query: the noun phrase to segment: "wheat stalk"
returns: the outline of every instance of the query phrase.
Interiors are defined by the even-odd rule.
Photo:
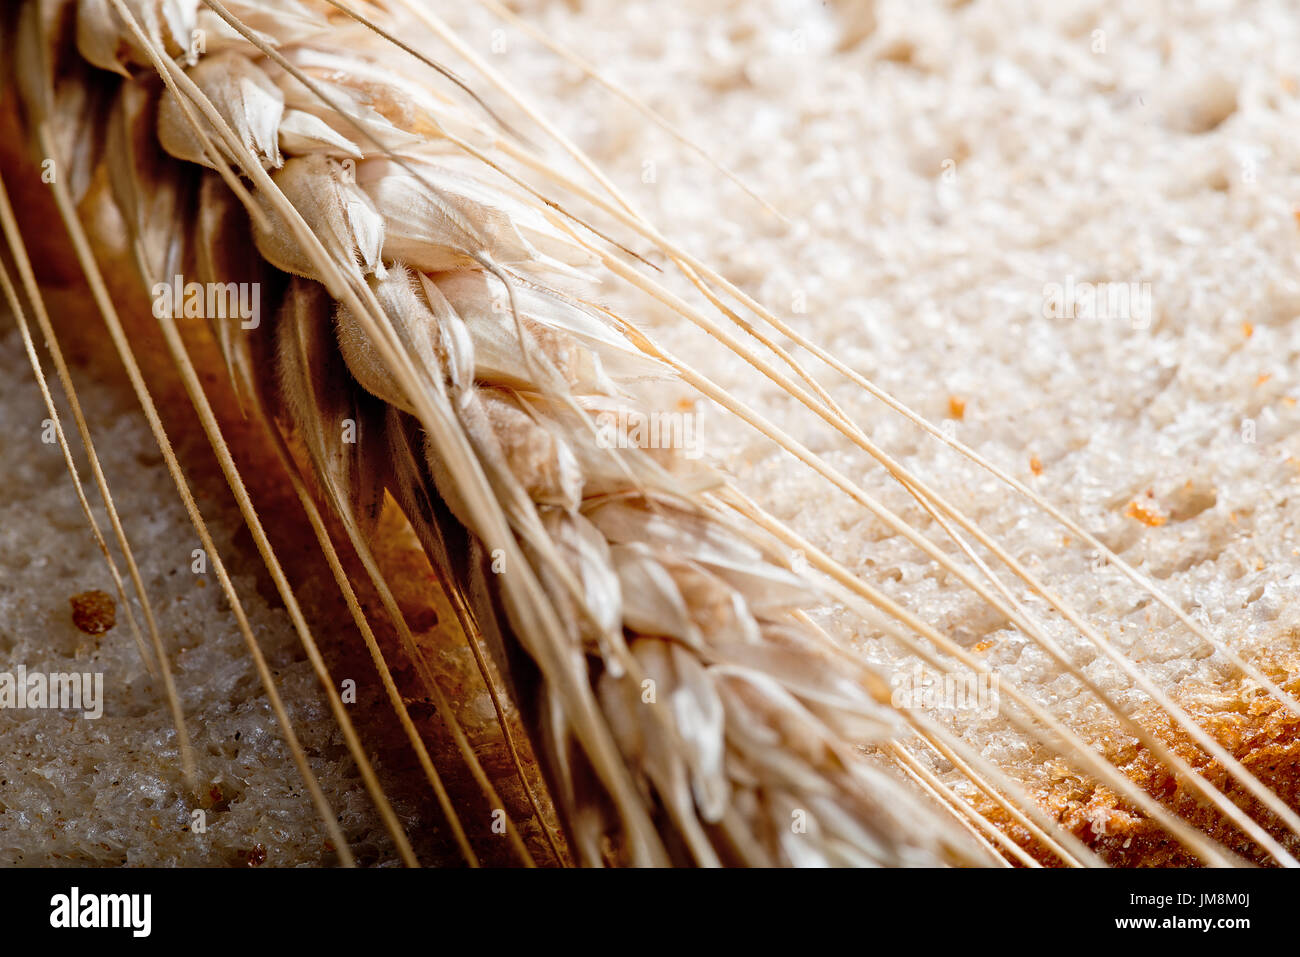
[[[917,714],[894,711],[884,678],[840,650],[799,610],[820,599],[808,580],[787,570],[776,546],[799,549],[826,578],[829,593],[938,667],[948,658],[982,672],[987,666],[744,498],[724,477],[674,451],[612,448],[597,423],[670,406],[684,385],[717,402],[898,532],[1037,643],[1202,800],[1279,863],[1295,863],[1287,849],[1193,764],[1127,713],[1077,665],[975,549],[976,544],[1067,621],[1293,835],[1300,818],[1087,621],[948,500],[870,440],[781,342],[782,337],[974,460],[1099,551],[1283,704],[1300,712],[1289,693],[1205,633],[1151,582],[1030,489],[961,446],[661,234],[574,145],[423,5],[201,0],[27,0],[15,25],[26,52],[16,65],[26,126],[39,152],[74,171],[53,187],[74,247],[199,534],[212,547],[127,342],[77,206],[92,196],[93,170],[105,167],[113,204],[127,229],[129,257],[147,289],[185,269],[203,282],[257,282],[276,291],[275,318],[259,333],[213,324],[233,383],[274,444],[429,782],[468,861],[477,860],[432,758],[412,723],[316,502],[334,514],[416,667],[421,658],[376,556],[375,524],[386,492],[396,499],[455,598],[492,694],[522,707],[572,854],[582,863],[904,864],[1036,861],[931,773],[899,741],[910,733],[961,773],[1046,854],[1070,864],[1097,864],[1094,853],[965,742]],[[868,491],[658,343],[634,320],[599,306],[585,281],[594,274],[624,281],[707,333],[887,469],[974,568],[959,563]],[[166,343],[369,788],[404,859],[415,858],[367,760],[228,448],[173,316],[160,317]],[[1013,725],[1111,787],[1209,864],[1235,858],[1152,798],[1033,698],[1004,682]],[[594,188],[567,176],[515,133],[467,83],[404,40],[414,23],[449,44],[590,176]],[[722,317],[704,313],[628,262],[637,255],[547,195],[546,183],[662,252]],[[220,560],[215,565],[303,774],[346,862],[346,847],[299,748]],[[497,807],[500,800],[428,669],[420,675],[478,784]],[[890,754],[926,797],[896,783],[859,752],[867,744]],[[0,207],[14,261],[26,257],[6,200]],[[427,67],[471,97],[467,107],[427,82]],[[20,270],[28,297],[42,318],[31,270]],[[509,833],[522,861],[532,857],[511,821]],[[6,297],[21,315],[13,282],[0,271]],[[188,49],[196,30],[208,38],[202,56]],[[528,791],[539,822],[545,799]],[[166,662],[150,619],[156,658]]]

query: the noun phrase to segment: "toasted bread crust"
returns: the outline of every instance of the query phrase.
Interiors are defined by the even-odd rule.
[[[1292,808],[1300,808],[1300,718],[1249,682],[1237,679],[1224,686],[1192,685],[1181,688],[1174,700],[1265,785]],[[1111,790],[1063,770],[1049,786],[1032,789],[1031,794],[1070,831],[1114,867],[1165,867],[1196,866],[1199,862],[1162,829],[1118,798]],[[1267,866],[1275,862],[1220,814],[1197,797],[1164,765],[1131,737],[1118,730],[1103,736],[1105,756],[1145,791],[1248,863]],[[1208,757],[1164,711],[1149,705],[1134,716],[1194,769],[1222,791],[1293,854],[1300,852],[1300,842],[1229,776],[1218,762]],[[1289,693],[1300,693],[1300,679],[1287,679],[1300,671],[1300,653],[1292,649],[1277,651],[1269,661],[1260,662],[1261,669]],[[990,801],[982,810],[1039,862],[1050,866],[1060,863]],[[1278,644],[1294,645],[1295,634]]]

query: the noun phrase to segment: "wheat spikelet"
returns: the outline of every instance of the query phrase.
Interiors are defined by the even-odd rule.
[[[1098,863],[1094,853],[969,745],[915,713],[895,713],[883,678],[837,648],[800,610],[819,599],[807,580],[788,571],[774,545],[797,549],[829,580],[831,595],[938,667],[947,659],[987,672],[966,650],[856,577],[705,467],[672,451],[614,447],[600,425],[671,407],[683,384],[720,404],[896,531],[1035,642],[1063,673],[1074,677],[1201,802],[1279,863],[1294,864],[1289,847],[1235,803],[1225,786],[1119,706],[996,575],[977,547],[1077,630],[1288,833],[1300,833],[1298,816],[1067,602],[938,491],[904,468],[857,426],[802,364],[777,344],[784,338],[943,440],[957,444],[660,233],[540,114],[515,100],[597,183],[589,188],[535,153],[478,100],[466,108],[426,82],[427,66],[468,87],[399,38],[422,26],[473,59],[428,9],[412,4],[173,2],[161,0],[28,1],[16,26],[30,58],[18,64],[27,127],[38,148],[73,170],[57,188],[70,230],[101,164],[127,235],[127,254],[148,289],[182,271],[205,283],[254,282],[271,291],[261,332],[214,322],[213,331],[245,407],[272,435],[400,716],[405,709],[315,505],[332,511],[415,662],[420,658],[373,553],[384,494],[395,498],[494,660],[527,721],[573,856],[582,863],[902,864],[1037,861],[985,818],[995,819],[1038,853],[1073,865]],[[595,274],[624,281],[706,332],[889,472],[973,566],[960,565],[860,484],[657,342],[640,323],[602,308],[588,280]],[[1232,854],[1169,812],[1034,698],[1004,684],[1016,728],[1109,786],[1208,864],[1234,863]],[[164,317],[166,339],[323,685],[334,688],[228,452],[171,316]],[[559,188],[669,258],[722,317],[703,313],[628,263],[628,251],[548,198],[543,184]],[[1297,707],[1284,688],[1208,635],[1140,573],[1111,554],[1118,568],[1287,707]],[[976,812],[897,742],[909,733],[973,781],[994,811]],[[404,859],[414,858],[337,700],[334,711]],[[465,853],[475,858],[427,749],[407,717],[403,725]],[[857,751],[879,745],[935,803],[892,781]],[[1096,549],[1109,549],[1014,478],[989,470]],[[301,444],[308,480],[299,479],[291,443]],[[196,29],[208,39],[201,56],[189,49]],[[849,38],[872,29],[866,16]]]

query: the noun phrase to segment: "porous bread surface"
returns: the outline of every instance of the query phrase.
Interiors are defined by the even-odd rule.
[[[804,334],[1057,504],[1161,587],[1215,636],[1276,679],[1295,674],[1300,622],[1300,543],[1295,516],[1300,469],[1298,220],[1300,189],[1300,23],[1285,2],[1181,4],[766,0],[675,5],[589,0],[576,12],[560,3],[526,11],[558,40],[573,44],[711,151],[796,223],[786,231],[723,179],[568,69],[548,72],[527,58],[528,43],[507,30],[508,54],[493,62],[544,101],[566,103],[577,138],[661,229],[796,324]],[[796,350],[834,397],[877,443],[946,495],[1090,620],[1294,807],[1295,721],[1092,550],[998,482]],[[768,508],[837,559],[979,655],[1113,757],[1142,784],[1186,812],[1196,807],[1093,697],[999,615],[895,533],[760,438],[704,407],[700,444]],[[1175,850],[1006,724],[944,714],[993,762],[1021,778],[1078,833],[1120,862],[1183,862]],[[885,472],[706,337],[653,309],[664,342],[942,543],[945,537]],[[1090,678],[1162,734],[1167,723],[1144,693],[1040,601],[1029,607]],[[1151,314],[1069,319],[1044,315],[1050,285],[1149,283]],[[911,667],[912,659],[853,618],[826,610],[836,635],[891,673]],[[1239,850],[1238,834],[1200,821]]]
[[[48,415],[9,314],[0,342],[0,455],[6,463],[0,525],[0,671],[103,672],[105,713],[98,720],[61,710],[0,710],[0,865],[245,865],[263,855],[265,863],[283,866],[336,862],[269,708],[247,650],[209,564],[205,574],[192,573],[192,550],[200,547],[144,421],[127,396],[76,369],[78,392],[168,648],[201,769],[202,795],[188,795],[181,775],[176,736],[162,697],[161,683],[149,679],[120,607],[116,626],[100,637],[85,634],[74,625],[68,599],[94,587],[115,594],[102,556],[90,535],[57,445],[41,443],[41,433]],[[233,559],[235,585],[321,783],[361,861],[390,860],[392,845],[376,818],[284,610],[263,598],[247,561]],[[227,557],[249,552],[249,543],[230,504],[213,499],[200,502],[220,552]],[[71,442],[101,529],[110,528],[74,431]],[[205,834],[190,830],[195,808],[205,810]],[[73,428],[66,406],[60,406],[64,427]]]

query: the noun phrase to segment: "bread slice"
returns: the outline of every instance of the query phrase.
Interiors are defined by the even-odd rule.
[[[1183,10],[1157,14],[1115,3],[1043,9],[1025,24],[1009,6],[907,1],[809,6],[793,21],[762,1],[729,9],[722,33],[701,30],[689,9],[611,1],[545,11],[557,36],[601,35],[603,59],[625,67],[624,82],[666,109],[688,103],[686,132],[724,151],[729,167],[800,223],[788,232],[738,194],[717,193],[710,174],[660,159],[671,147],[660,134],[639,126],[530,52],[508,64],[538,96],[572,111],[574,129],[590,114],[608,120],[584,133],[596,161],[644,186],[636,195],[652,219],[858,369],[1046,496],[1160,585],[1207,630],[1294,694],[1300,646],[1300,569],[1294,522],[1300,294],[1295,278],[1297,168],[1290,147],[1300,37],[1287,16],[1250,7],[1250,15]],[[1287,805],[1297,807],[1298,721],[1074,537],[976,468],[827,373],[822,383],[879,444],[938,486],[1067,599]],[[1088,693],[1002,618],[891,533],[715,410],[703,419],[704,440],[751,494],[853,570],[923,615],[1067,722],[1150,793],[1250,861],[1265,858],[1216,812],[1208,811]],[[1185,864],[1191,859],[1161,831],[999,718],[983,721],[958,711],[939,715],[1113,864]],[[728,388],[859,476],[917,526],[944,538],[900,488],[702,337],[673,328],[675,347]],[[262,502],[302,589],[325,626],[345,619],[304,527],[292,528],[293,496],[275,482],[228,397],[220,400]],[[1251,813],[1258,810],[1155,704],[1040,603],[1035,614],[1109,695]],[[429,572],[397,545],[385,560],[410,587],[407,604],[428,618],[429,657],[470,683],[465,661],[446,663],[446,607],[419,611]],[[907,671],[915,661],[878,633],[828,605],[817,617],[844,643],[888,671]],[[1121,315],[1055,308],[1088,285],[1134,289]],[[173,430],[216,503],[220,483],[191,422]],[[112,382],[104,341],[79,333],[95,381]],[[347,794],[346,762],[318,758],[333,796]],[[30,237],[45,239],[38,187],[28,173]],[[69,593],[103,585],[88,549]],[[951,765],[923,754],[936,773],[983,804]],[[201,364],[216,396],[225,386],[210,345]],[[1042,851],[997,808],[984,809],[1036,855]],[[357,811],[352,833],[380,848],[373,821]],[[465,695],[466,718],[485,716],[482,690]],[[1266,814],[1256,815],[1292,852],[1298,842]],[[48,594],[36,578],[24,578],[23,601]],[[249,841],[237,828],[226,859],[239,859]],[[73,291],[64,327],[84,329]],[[437,822],[413,803],[402,811],[410,822]],[[40,625],[27,626],[28,648],[45,647]],[[175,386],[164,406],[178,417],[185,404]],[[48,451],[45,485],[58,473],[57,453]],[[471,32],[491,22],[459,10]],[[166,729],[164,710],[150,697],[156,728]],[[68,595],[41,606],[48,622]],[[280,860],[311,860],[309,850],[286,852]],[[12,807],[39,807],[36,790]],[[70,496],[62,524],[78,525]],[[241,551],[228,511],[225,536]],[[67,263],[55,246],[40,261]],[[330,722],[317,706],[322,741]],[[46,737],[51,762],[63,751]]]

